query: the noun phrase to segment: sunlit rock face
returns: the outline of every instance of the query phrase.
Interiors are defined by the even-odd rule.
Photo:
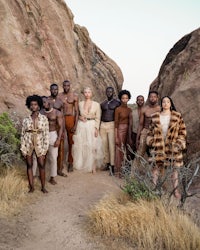
[[[188,150],[187,154],[191,159],[191,157],[200,156],[200,89],[200,28],[185,36],[177,42],[167,55],[160,69],[158,76],[151,85],[150,90],[158,90],[160,97],[167,95],[171,96],[173,100],[178,111],[182,113],[185,122],[187,127],[188,137]]]
[[[1,34],[0,43],[0,81],[1,85],[0,98],[0,112],[10,110],[14,110],[21,114],[25,113],[25,99],[28,95],[33,94],[45,95],[49,94],[49,85],[54,82],[59,84],[61,92],[63,80],[68,79],[71,81],[73,89],[80,94],[84,86],[88,86],[92,88],[94,93],[94,99],[101,102],[105,97],[105,90],[107,86],[112,86],[116,93],[121,89],[123,81],[123,76],[121,71],[115,62],[111,59],[99,48],[91,41],[87,29],[74,23],[72,13],[63,0],[0,0],[0,30]]]

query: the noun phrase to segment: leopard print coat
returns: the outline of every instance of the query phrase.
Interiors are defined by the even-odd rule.
[[[186,129],[185,124],[182,118],[181,114],[175,111],[172,111],[169,125],[166,137],[164,138],[162,133],[162,129],[160,121],[160,113],[158,112],[152,115],[152,122],[151,122],[147,138],[147,145],[151,148],[150,153],[151,151],[151,156],[149,159],[150,162],[154,162],[158,166],[163,166],[167,167],[168,166],[179,167],[183,166],[183,151],[186,147]]]

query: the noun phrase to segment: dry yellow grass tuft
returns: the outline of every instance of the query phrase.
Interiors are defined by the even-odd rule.
[[[142,200],[135,203],[121,199],[120,200],[114,197],[107,197],[100,201],[91,211],[89,215],[91,228],[93,232],[101,235],[115,237],[123,238],[130,241],[133,247],[136,247],[140,249],[166,249],[193,250],[200,249],[200,230],[187,215],[175,208],[170,207],[166,208],[161,201],[156,201],[150,202]]]
[[[1,216],[12,214],[18,211],[18,210],[24,203],[26,199],[27,195],[27,180],[25,177],[25,171],[19,168],[15,168],[7,170],[1,172],[0,179],[0,215],[3,215]]]

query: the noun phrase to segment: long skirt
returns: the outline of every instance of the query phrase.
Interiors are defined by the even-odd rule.
[[[95,167],[99,168],[102,166],[104,157],[103,154],[102,143],[100,135],[97,136],[99,137],[95,137],[95,121],[93,120],[88,120],[85,122],[83,122],[79,120],[78,123],[77,127],[76,132],[73,137],[73,139],[74,143],[72,148],[72,152],[74,163],[74,168],[78,170],[84,170],[87,172],[91,172]]]
[[[116,146],[115,163],[115,172],[116,174],[121,172],[122,163],[124,158],[124,154],[126,154],[126,145],[128,133],[128,124],[119,124],[118,131],[117,129],[118,133],[119,144],[120,145]]]

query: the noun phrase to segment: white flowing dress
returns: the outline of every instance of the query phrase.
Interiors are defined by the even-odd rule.
[[[84,109],[84,101],[79,103],[79,107],[80,115],[88,119],[84,122],[80,120],[78,122],[76,131],[73,137],[74,144],[72,149],[73,159],[73,165],[75,169],[80,170],[84,170],[87,172],[91,172],[94,167],[100,168],[102,166],[104,157],[103,155],[102,142],[99,133],[97,137],[95,137],[95,128],[99,130],[101,113],[100,104],[96,102],[92,101],[91,108],[87,114]]]

